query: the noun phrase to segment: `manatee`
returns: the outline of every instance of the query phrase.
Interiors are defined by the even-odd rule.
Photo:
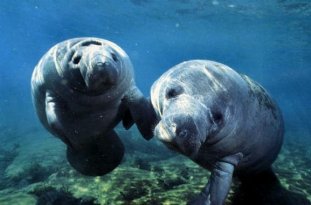
[[[244,182],[261,173],[271,170],[271,165],[276,158],[282,146],[284,130],[284,125],[281,111],[265,89],[247,76],[238,73],[226,65],[208,60],[190,60],[176,65],[163,74],[151,87],[151,101],[160,122],[155,127],[154,135],[168,147],[186,156],[204,168],[212,172],[207,184],[198,197],[190,201],[189,204],[200,204],[223,205],[230,189],[233,176]]]
[[[150,103],[135,85],[133,69],[128,55],[118,46],[112,42],[98,38],[74,38],[58,43],[47,52],[41,59],[34,69],[31,80],[32,96],[36,112],[41,122],[48,131],[62,140],[67,146],[67,159],[74,168],[83,174],[92,176],[105,174],[111,171],[120,164],[124,154],[124,147],[117,134],[113,129],[119,122],[123,121],[123,126],[128,130],[135,122],[139,130],[146,139],[150,139],[153,135],[149,126],[153,123],[148,120],[153,118],[148,115],[153,115]]]

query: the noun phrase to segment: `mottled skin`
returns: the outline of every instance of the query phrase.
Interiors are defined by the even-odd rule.
[[[153,135],[149,127],[152,123],[147,120],[154,118],[147,115],[153,115],[148,102],[135,85],[132,65],[128,56],[119,46],[107,40],[96,38],[75,38],[60,43],[51,48],[41,59],[33,72],[31,83],[33,100],[39,119],[46,129],[67,144],[67,158],[71,165],[80,172],[87,175],[102,175],[112,170],[121,162],[124,151],[124,146],[113,129],[122,119],[124,127],[129,128],[135,122],[145,138],[149,139]],[[146,115],[148,119],[144,119]]]
[[[151,91],[151,101],[160,121],[157,125],[154,132],[157,137],[169,147],[191,158],[195,162],[212,172],[208,183],[200,195],[189,204],[203,204],[222,205],[229,191],[233,174],[241,179],[249,179],[259,173],[270,169],[280,150],[283,140],[284,127],[280,110],[267,93],[261,86],[246,76],[239,74],[227,66],[216,62],[205,60],[192,60],[176,65],[161,76],[153,85]]]

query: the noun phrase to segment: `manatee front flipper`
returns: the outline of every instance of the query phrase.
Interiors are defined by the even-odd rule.
[[[103,135],[98,136],[89,144],[85,145],[85,149],[77,151],[72,146],[67,146],[67,158],[71,166],[81,173],[85,175],[94,176],[100,176],[108,173],[117,167],[121,163],[124,153],[124,148],[123,144],[116,133],[112,129],[112,131]]]
[[[123,123],[124,127],[128,129],[132,124],[131,120],[132,121],[134,121],[143,137],[148,140],[152,138],[153,136],[153,129],[156,124],[157,120],[155,112],[153,108],[149,99],[145,98],[139,89],[135,86],[133,86],[126,94],[122,100],[123,105],[129,110],[129,113],[125,112],[125,114],[123,117]]]
[[[133,126],[134,122],[134,119],[132,118],[130,110],[127,107],[123,114],[122,119],[122,123],[124,128],[127,130],[132,126]]]
[[[47,126],[45,123],[46,130],[47,129],[58,137],[65,143],[69,146],[73,146],[72,145],[69,138],[68,133],[66,133],[66,130],[68,130],[68,121],[69,123],[72,121],[67,119],[69,118],[73,119],[73,118],[69,116],[72,115],[68,111],[68,109],[66,103],[58,96],[53,92],[48,90],[46,91],[45,102],[45,109]]]
[[[208,182],[204,189],[203,190],[198,197],[188,203],[190,205],[223,205],[227,196],[229,192],[232,180],[233,173],[235,167],[241,159],[243,154],[239,153],[234,155],[226,157],[222,159],[215,164]]]

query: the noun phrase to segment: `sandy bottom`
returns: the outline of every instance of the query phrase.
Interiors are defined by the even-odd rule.
[[[57,139],[48,135],[44,130],[34,130],[27,133],[21,138],[13,143],[7,139],[5,148],[0,146],[0,205],[59,204],[82,204],[86,205],[101,204],[183,204],[195,197],[206,184],[210,173],[184,157],[170,152],[161,144],[154,140],[146,142],[138,135],[136,130],[128,131],[118,131],[126,147],[126,154],[122,164],[109,174],[101,177],[87,177],[78,173],[70,167],[65,158],[65,146]],[[255,180],[247,186],[242,186],[235,180],[226,203],[235,205],[248,204],[292,204],[298,205],[311,204],[311,147],[303,143],[293,142],[286,141],[280,154],[273,166],[275,172],[279,180]]]

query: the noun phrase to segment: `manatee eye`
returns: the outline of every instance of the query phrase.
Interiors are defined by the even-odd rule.
[[[221,123],[223,119],[223,117],[222,113],[218,112],[212,112],[214,122],[217,124]]]
[[[75,64],[79,64],[80,60],[81,60],[81,56],[79,55],[77,56],[75,56],[73,60],[74,65]]]
[[[169,88],[166,92],[166,99],[174,98],[175,97],[183,93],[184,91],[184,89],[180,86],[175,86],[177,87]]]
[[[118,62],[118,59],[115,53],[111,53],[112,59],[116,62]]]

